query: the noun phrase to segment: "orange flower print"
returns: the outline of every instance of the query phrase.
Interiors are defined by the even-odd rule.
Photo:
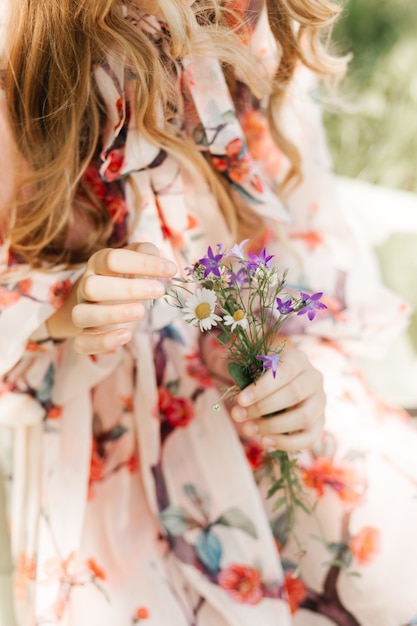
[[[380,531],[374,527],[363,527],[350,541],[349,546],[354,556],[360,565],[365,565],[370,563],[378,552],[380,552]]]
[[[246,439],[243,441],[244,451],[246,456],[252,469],[256,469],[260,467],[263,463],[266,457],[264,449],[259,443],[252,439]]]
[[[5,394],[12,390],[13,386],[9,383],[4,382],[0,382],[0,397]]]
[[[262,161],[263,170],[267,176],[274,178],[279,174],[282,169],[283,163],[283,156],[273,141],[269,131],[267,121],[260,111],[254,110],[247,112],[242,121],[242,125],[244,130],[249,151],[253,158],[257,161]]]
[[[0,286],[0,311],[5,309],[15,304],[21,298],[21,294],[15,291],[12,291],[4,287]]]
[[[145,607],[141,606],[136,609],[133,619],[133,623],[136,624],[141,622],[150,618],[150,614],[149,610]]]
[[[290,237],[303,241],[306,247],[309,251],[313,251],[319,246],[323,245],[324,241],[323,236],[317,231],[310,230],[312,231],[296,232],[292,233]]]
[[[18,283],[18,290],[21,295],[29,295],[33,285],[33,281],[29,278],[23,280]]]
[[[364,490],[364,485],[357,472],[352,469],[343,468],[335,466],[331,459],[323,458],[318,458],[313,462],[312,466],[303,470],[303,480],[305,485],[311,489],[315,489],[320,498],[324,495],[326,485],[335,491],[342,501],[354,504],[358,503],[362,499]]]
[[[42,352],[44,353],[48,351],[46,347],[39,344],[33,341],[28,341],[25,347],[25,351],[30,353],[37,352]]]
[[[60,281],[52,285],[49,290],[48,297],[48,302],[54,306],[54,308],[58,309],[69,295],[71,291],[72,287],[72,282],[67,279],[66,280]]]
[[[234,601],[243,604],[255,605],[262,601],[263,594],[260,575],[258,571],[248,566],[236,564],[234,564],[219,573],[218,578],[218,583],[231,597]]]
[[[173,396],[166,387],[159,387],[159,412],[172,427],[186,427],[194,417],[194,410],[191,401],[186,398]]]
[[[126,202],[121,198],[115,196],[107,199],[106,202],[106,207],[114,223],[118,224],[122,223],[128,211]]]
[[[138,458],[136,454],[135,453],[130,456],[130,457],[127,462],[127,468],[128,472],[132,474],[135,473],[138,469]]]
[[[14,586],[16,595],[19,600],[23,601],[26,599],[27,583],[35,579],[36,571],[36,563],[34,559],[23,553],[17,558],[16,569],[14,579]]]
[[[107,180],[113,180],[117,178],[124,163],[124,155],[123,151],[119,150],[112,150],[108,156],[109,160],[108,167],[106,173]]]
[[[93,195],[97,197],[99,200],[104,201],[106,194],[106,188],[104,183],[99,174],[97,169],[95,165],[89,165],[87,169],[82,178],[82,181],[87,188],[92,191]]]
[[[89,559],[87,562],[87,566],[88,568],[92,573],[95,579],[106,580],[106,576],[104,570],[100,567],[97,564],[94,559]]]
[[[306,596],[307,590],[305,584],[298,577],[294,577],[292,571],[287,571],[285,575],[285,585],[288,597],[291,613],[293,614],[297,611],[299,606]]]
[[[199,385],[200,385],[204,388],[209,388],[214,386],[214,384],[207,369],[198,353],[193,353],[186,356],[186,369],[188,376],[198,381]]]
[[[123,408],[123,411],[130,413],[133,412],[134,406],[133,400],[133,396],[131,395],[127,395],[129,396],[120,396],[120,400],[122,404]]]
[[[47,418],[52,420],[57,419],[58,419],[62,416],[63,408],[64,407],[60,406],[52,405],[48,410],[47,414]]]

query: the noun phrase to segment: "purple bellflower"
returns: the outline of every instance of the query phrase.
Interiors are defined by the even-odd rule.
[[[262,266],[269,269],[271,267],[270,262],[274,255],[266,255],[266,250],[264,247],[260,252],[259,256],[254,254],[248,254],[249,261],[247,263],[247,268],[250,274],[254,274],[257,269]]]
[[[245,239],[239,244],[234,244],[230,250],[226,255],[227,258],[235,258],[239,260],[240,261],[244,261],[246,260],[246,256],[244,250],[243,252],[243,247],[246,245],[249,240],[250,239]]]
[[[214,274],[215,276],[220,277],[221,275],[220,268],[219,266],[223,256],[221,253],[217,254],[214,254],[212,248],[208,246],[207,256],[200,259],[199,263],[205,267],[204,274],[204,278],[208,277],[210,273]]]
[[[263,364],[264,371],[271,370],[272,370],[272,374],[274,379],[276,376],[279,359],[279,355],[278,354],[274,354],[269,356],[259,355],[256,356],[256,359],[264,363]]]
[[[281,298],[277,297],[276,299],[277,309],[281,315],[287,315],[295,311],[294,307],[292,305],[292,300],[290,299],[283,301]]]
[[[298,311],[297,315],[307,314],[310,321],[314,319],[316,315],[317,310],[327,309],[327,306],[323,303],[319,301],[324,292],[318,292],[311,295],[304,292],[300,292],[301,297],[303,300],[304,308]]]

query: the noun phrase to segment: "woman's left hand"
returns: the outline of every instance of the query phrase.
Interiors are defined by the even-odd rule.
[[[297,348],[287,346],[284,350],[274,379],[271,369],[267,371],[256,383],[250,385],[239,393],[236,404],[231,411],[232,418],[241,424],[242,432],[248,436],[259,436],[264,447],[269,451],[276,450],[295,451],[311,447],[321,435],[325,419],[324,414],[326,399],[323,387],[323,378],[321,373],[315,369],[304,352]]]

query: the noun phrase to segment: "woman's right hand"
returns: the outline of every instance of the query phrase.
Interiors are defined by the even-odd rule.
[[[118,249],[103,249],[93,254],[87,264],[86,269],[76,288],[76,303],[72,309],[72,322],[80,331],[75,339],[74,346],[76,351],[82,354],[97,354],[112,350],[128,342],[132,335],[132,323],[137,322],[145,316],[145,301],[157,299],[164,295],[165,291],[163,284],[155,279],[160,278],[166,279],[172,277],[176,271],[175,263],[160,257],[156,247],[149,243],[141,243]]]

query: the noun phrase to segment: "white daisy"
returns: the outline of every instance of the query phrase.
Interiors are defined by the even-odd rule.
[[[217,299],[215,293],[208,289],[204,288],[202,289],[198,289],[194,295],[187,299],[183,311],[185,314],[185,320],[195,326],[199,325],[201,331],[210,330],[212,326],[216,326],[218,321],[222,321],[220,317],[214,313]]]
[[[225,326],[231,326],[231,332],[233,332],[238,325],[245,330],[248,325],[248,321],[243,310],[239,309],[232,315],[225,315],[223,319]]]

